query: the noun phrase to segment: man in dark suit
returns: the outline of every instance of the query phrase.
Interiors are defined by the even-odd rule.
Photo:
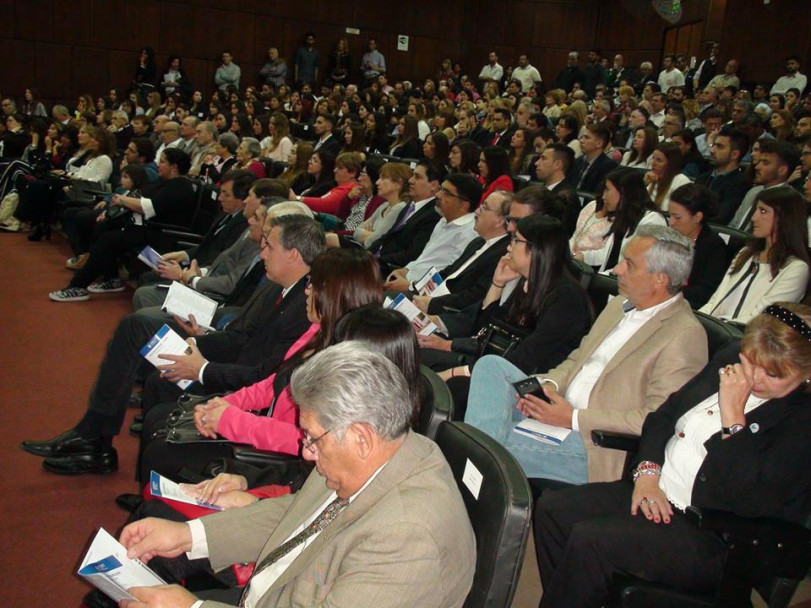
[[[316,118],[313,129],[318,138],[314,145],[314,151],[326,151],[336,156],[341,152],[341,144],[337,138],[333,133],[335,118],[330,114],[321,114]]]
[[[245,306],[243,312],[223,330],[206,334],[194,323],[188,324],[178,320],[168,323],[182,335],[190,336],[188,355],[166,356],[168,365],[161,366],[166,390],[171,386],[175,396],[181,391],[173,383],[183,379],[196,381],[189,391],[204,394],[234,390],[268,377],[283,360],[286,352],[310,325],[306,315],[305,279],[313,260],[326,246],[323,230],[316,221],[302,216],[293,215],[272,219],[270,230],[262,238],[262,256],[268,278],[273,282],[258,290]],[[52,439],[44,441],[23,441],[21,448],[33,454],[45,457],[45,469],[58,474],[109,473],[117,469],[117,452],[112,446],[113,437],[120,431],[133,383],[142,361],[139,351],[163,324],[163,320],[157,320],[135,313],[123,318],[109,344],[83,418],[74,428]]]
[[[574,151],[564,143],[554,143],[547,146],[535,164],[536,175],[546,186],[550,190],[561,196],[565,205],[562,219],[570,235],[574,232],[581,207],[581,202],[576,192],[567,179],[567,175],[572,172],[572,168],[575,162]]]
[[[459,109],[459,121],[457,128],[458,139],[468,138],[481,148],[486,147],[492,139],[491,133],[482,126],[478,124],[475,112],[471,110]]]
[[[475,210],[475,224],[474,229],[478,235],[466,248],[460,257],[450,265],[439,271],[444,281],[432,294],[424,296],[415,295],[412,300],[418,308],[430,314],[442,313],[446,307],[461,309],[483,298],[489,288],[496,266],[501,258],[506,254],[509,243],[505,219],[509,212],[513,197],[511,193],[496,190]]]
[[[429,240],[435,226],[441,217],[436,208],[436,196],[445,173],[444,169],[427,160],[418,163],[409,182],[412,202],[401,211],[393,227],[379,239],[373,251],[380,261],[382,276],[387,276],[394,269],[403,267],[409,262],[418,258]]]
[[[735,214],[752,184],[744,170],[740,165],[741,160],[747,153],[749,146],[749,141],[747,136],[739,130],[731,127],[724,127],[715,138],[710,149],[710,159],[714,169],[697,177],[696,183],[707,187],[718,196],[719,205],[717,213],[708,220],[720,224],[728,224]]]
[[[509,151],[511,139],[515,129],[511,125],[511,114],[508,109],[500,108],[496,108],[493,112],[491,124],[492,129],[489,145],[493,146],[497,146]]]
[[[578,190],[594,194],[598,191],[606,175],[618,166],[617,162],[605,155],[605,149],[610,141],[611,134],[608,128],[602,123],[592,123],[586,127],[586,131],[579,138],[583,154],[576,160],[572,171],[569,176],[569,183]]]

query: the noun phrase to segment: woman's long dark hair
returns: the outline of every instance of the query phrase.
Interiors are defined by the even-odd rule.
[[[758,194],[757,201],[771,208],[774,212],[774,229],[775,237],[767,259],[771,267],[772,278],[776,277],[787,261],[792,256],[809,263],[807,225],[808,211],[807,204],[799,193],[789,186],[766,189]],[[736,257],[730,269],[730,275],[740,271],[746,263],[766,249],[766,239],[752,237],[747,245]]]
[[[619,167],[611,172],[606,176],[605,181],[610,182],[619,191],[620,199],[617,210],[608,216],[613,219],[611,227],[605,236],[615,234],[620,239],[635,231],[639,223],[647,211],[661,212],[652,202],[645,186],[642,172],[628,167]]]
[[[334,182],[334,169],[336,156],[326,150],[321,150],[313,152],[313,156],[317,155],[321,163],[322,167],[313,186]]]
[[[381,352],[398,367],[406,379],[413,407],[412,426],[417,422],[421,400],[420,391],[420,374],[419,347],[415,333],[411,324],[404,315],[396,311],[384,308],[374,303],[350,311],[337,322],[334,332],[335,343],[351,340],[356,340],[368,343],[371,349]]]
[[[656,184],[656,205],[661,205],[672,184],[674,177],[682,170],[682,156],[678,144],[671,142],[666,142],[658,145],[655,149],[661,152],[667,158],[667,167],[663,176],[659,178]],[[649,188],[649,192],[653,190],[654,186],[653,183]]]
[[[476,175],[478,174],[478,163],[481,150],[477,144],[470,139],[464,138],[454,142],[450,148],[457,147],[461,154],[460,166],[458,172]]]
[[[489,185],[502,175],[510,175],[510,165],[508,153],[505,149],[498,146],[489,146],[484,148],[483,153],[488,170],[488,174],[485,181],[485,187]]]
[[[515,291],[516,295],[508,315],[508,321],[523,327],[531,326],[543,307],[547,298],[564,277],[573,280],[568,267],[571,257],[567,231],[561,220],[540,214],[533,214],[518,221],[516,234],[523,236],[531,257],[529,276],[527,280],[528,287],[525,293],[519,284]]]

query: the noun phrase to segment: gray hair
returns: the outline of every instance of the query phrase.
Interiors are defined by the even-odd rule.
[[[640,69],[652,69],[652,63],[648,61],[645,61],[640,64]]]
[[[168,121],[164,123],[163,127],[163,131],[173,131],[178,132],[179,130],[179,125],[177,122],[173,121]]]
[[[599,106],[601,108],[608,114],[611,110],[611,106],[609,102],[604,99],[594,103],[595,107]]]
[[[497,189],[487,197],[486,201],[495,195],[499,197],[498,207],[494,210],[501,216],[505,216],[509,215],[511,203],[515,200],[515,196],[513,192],[509,192],[505,190]]]
[[[218,144],[228,150],[231,155],[235,154],[239,144],[239,140],[237,136],[232,132],[228,131],[229,132],[224,133],[217,138]]]
[[[270,222],[271,229],[277,226],[281,228],[280,243],[285,250],[297,250],[305,263],[310,267],[314,259],[326,249],[326,238],[322,225],[315,220],[301,215],[289,215],[273,216]]]
[[[277,202],[269,202],[270,213],[275,217],[281,217],[287,215],[301,215],[313,219],[314,217],[312,210],[303,203],[296,201],[286,201],[282,200]],[[264,201],[269,201],[276,197],[267,197],[262,199]]]
[[[349,340],[327,348],[313,356],[293,372],[291,382],[291,392],[293,399],[301,409],[313,411],[323,429],[330,431],[340,441],[348,427],[355,423],[366,424],[383,440],[392,441],[408,432],[413,406],[407,381],[396,365],[381,353],[373,351],[362,342]]]
[[[694,252],[691,240],[674,229],[663,226],[655,225],[644,225],[637,228],[634,237],[649,238],[655,241],[646,253],[645,258],[649,273],[664,273],[669,278],[668,293],[675,295],[680,292],[688,278],[692,267]]]
[[[63,105],[59,104],[53,106],[52,110],[52,114],[69,115],[69,112],[67,107]]]
[[[213,122],[209,121],[205,121],[198,124],[201,127],[211,135],[212,139],[216,139],[217,137],[218,131],[216,127]]]
[[[261,152],[261,145],[259,141],[255,138],[251,137],[244,137],[240,143],[245,144],[245,148],[248,153],[254,158],[260,156]]]
[[[126,112],[119,110],[117,110],[112,112],[112,116],[115,118],[122,118],[128,122],[129,121],[129,117]]]

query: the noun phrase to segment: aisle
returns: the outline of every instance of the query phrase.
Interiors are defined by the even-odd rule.
[[[131,291],[94,297],[89,303],[53,303],[48,298],[48,292],[66,286],[71,274],[63,266],[70,253],[67,243],[56,233],[52,242],[29,243],[24,234],[1,233],[0,238],[0,378],[0,451],[3,461],[0,482],[0,523],[0,572],[15,575],[0,588],[0,606],[14,607],[77,606],[88,587],[73,574],[86,542],[99,525],[113,532],[124,523],[126,514],[112,502],[117,493],[137,491],[133,475],[137,441],[126,433],[116,441],[120,463],[119,473],[108,476],[61,477],[43,471],[41,459],[23,452],[18,446],[23,439],[48,438],[70,428],[85,411],[86,399],[107,341],[118,320],[130,310]]]

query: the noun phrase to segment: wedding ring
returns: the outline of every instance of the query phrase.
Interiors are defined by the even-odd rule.
[[[728,373],[726,369],[726,368],[721,367],[723,368],[719,368],[718,373],[722,376],[726,375]]]
[[[648,499],[646,498],[642,498],[644,499],[641,499],[640,503],[644,503],[648,502]]]
[[[206,416],[202,417],[201,421],[204,426],[206,423],[206,417],[204,417]]]

